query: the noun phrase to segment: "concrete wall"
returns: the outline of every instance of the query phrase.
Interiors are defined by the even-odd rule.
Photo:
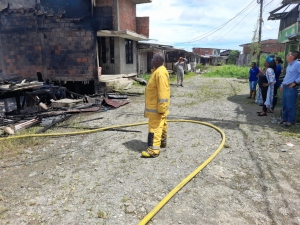
[[[116,36],[114,41],[115,45],[115,74],[120,74],[121,72],[121,63],[122,59],[123,61],[125,60],[121,54],[121,48],[123,49],[124,46],[124,52],[125,54],[125,49],[124,45],[125,47],[124,39],[117,37]]]
[[[133,43],[133,63],[131,64],[126,64],[125,44],[125,39],[123,38],[115,38],[115,57],[119,56],[118,57],[119,60],[115,59],[116,74],[124,74],[137,73],[137,45],[135,41]]]

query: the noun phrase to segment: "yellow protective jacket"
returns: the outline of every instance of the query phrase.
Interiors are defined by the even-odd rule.
[[[170,93],[169,74],[165,67],[161,66],[153,71],[152,72],[151,77],[150,77],[146,88],[145,95],[145,117],[149,118],[158,119],[162,116],[166,116],[169,112],[170,98]]]

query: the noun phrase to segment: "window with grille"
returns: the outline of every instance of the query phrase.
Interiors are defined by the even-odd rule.
[[[125,39],[125,48],[126,60],[126,64],[133,64],[133,41],[128,39]]]
[[[105,37],[101,37],[100,41],[102,42],[100,42],[101,48],[101,57],[102,63],[106,63],[106,42]]]
[[[114,37],[110,37],[110,61],[113,65],[114,63]]]

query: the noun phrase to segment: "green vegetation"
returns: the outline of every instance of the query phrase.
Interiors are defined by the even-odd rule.
[[[200,71],[204,71],[208,69],[210,67],[206,65],[204,65],[200,63],[201,64],[197,64],[196,67],[196,69],[200,69]]]
[[[231,51],[228,57],[228,64],[235,65],[236,64],[236,60],[239,56],[239,52],[236,50],[232,50],[234,51]]]
[[[285,61],[285,53],[283,52],[278,52],[276,56],[279,57],[284,61]]]
[[[150,73],[145,73],[147,74],[142,74],[137,77],[139,77],[145,79],[147,81],[148,81],[151,75]]]
[[[24,148],[26,148],[36,146],[41,144],[44,140],[44,138],[33,137],[29,137],[27,138],[17,139],[13,139],[1,140],[0,143],[0,159],[16,155],[22,153]],[[17,132],[16,135],[24,135],[33,134],[41,128],[37,127],[33,127],[28,129]]]
[[[124,196],[121,200],[122,204],[123,203],[127,202],[130,198],[126,196]]]
[[[185,71],[185,78],[196,76],[197,74],[193,72]],[[170,75],[170,81],[172,82],[176,80],[177,78],[176,72],[175,72],[171,74]],[[139,77],[145,79],[147,81],[148,81],[151,75],[152,74],[142,74],[144,75],[139,75]]]
[[[108,217],[108,212],[106,212],[99,210],[97,213],[98,218],[107,219]]]
[[[232,65],[226,65],[222,66],[212,66],[208,72],[203,74],[203,76],[208,77],[213,77],[230,78],[240,78],[247,79],[248,77],[250,67],[243,67]]]
[[[259,67],[262,68],[264,67],[264,64],[266,60],[266,57],[269,55],[276,55],[274,56],[279,57],[284,61],[285,61],[285,57],[284,52],[278,52],[277,54],[271,53],[272,54],[267,54],[263,53],[261,54],[260,59]],[[249,64],[249,68],[250,67],[252,62],[256,62],[257,60],[256,58],[252,57],[252,59]]]

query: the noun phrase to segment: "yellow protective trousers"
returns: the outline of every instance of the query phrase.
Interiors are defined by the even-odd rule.
[[[150,148],[159,154],[162,138],[166,141],[167,135],[168,126],[166,120],[166,116],[162,116],[159,118],[149,118],[148,125],[148,149]]]

